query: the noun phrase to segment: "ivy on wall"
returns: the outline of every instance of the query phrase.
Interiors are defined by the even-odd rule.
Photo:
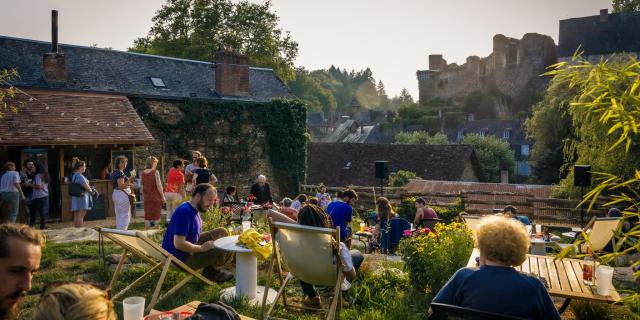
[[[284,194],[295,194],[305,177],[306,154],[306,143],[308,139],[306,131],[306,107],[301,100],[275,99],[267,103],[262,103],[235,101],[226,101],[206,102],[190,100],[185,102],[175,102],[173,105],[178,107],[184,116],[171,124],[152,111],[146,100],[141,98],[131,98],[131,102],[138,113],[148,123],[161,132],[169,152],[190,157],[189,145],[184,141],[201,141],[206,140],[208,144],[218,139],[217,145],[230,154],[248,155],[251,151],[252,144],[261,141],[266,141],[266,147],[274,174],[273,178]],[[249,156],[226,160],[234,162],[230,166],[239,171],[247,171],[255,159]]]

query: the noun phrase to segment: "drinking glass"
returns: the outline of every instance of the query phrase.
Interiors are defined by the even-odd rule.
[[[135,296],[133,297],[128,297],[123,300],[123,306],[124,320],[142,320],[144,315],[145,299],[144,297]]]
[[[596,269],[596,277],[597,295],[608,296],[612,285],[612,279],[614,271],[614,268],[607,266],[600,265]]]
[[[538,234],[542,233],[542,225],[540,224],[536,224],[535,226],[536,234]]]
[[[242,230],[243,232],[251,228],[251,221],[242,221]]]
[[[360,232],[364,232],[365,230],[365,226],[367,225],[363,222],[362,222],[360,223],[359,224],[360,228]]]

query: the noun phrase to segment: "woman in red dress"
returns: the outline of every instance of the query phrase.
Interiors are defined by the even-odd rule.
[[[141,180],[143,188],[145,229],[157,227],[160,220],[162,205],[165,201],[165,199],[159,173],[156,169],[159,160],[155,157],[151,156],[146,159],[146,167],[141,176]]]

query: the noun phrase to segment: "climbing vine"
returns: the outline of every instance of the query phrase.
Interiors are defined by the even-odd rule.
[[[266,103],[261,103],[234,101],[204,102],[191,100],[172,104],[183,114],[175,121],[170,122],[152,110],[146,99],[132,97],[131,102],[138,113],[143,119],[161,134],[166,143],[167,151],[186,157],[190,157],[189,141],[195,141],[199,145],[215,146],[229,154],[244,155],[224,160],[233,162],[231,167],[240,172],[248,170],[256,159],[250,156],[252,145],[261,141],[266,141],[265,149],[269,156],[270,164],[274,172],[274,179],[284,194],[295,194],[305,175],[306,151],[306,107],[300,100],[276,99]]]

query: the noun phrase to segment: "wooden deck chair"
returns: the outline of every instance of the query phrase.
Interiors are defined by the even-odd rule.
[[[210,285],[214,284],[200,273],[202,271],[195,271],[139,231],[129,230],[121,230],[97,227],[95,229],[103,236],[111,240],[122,247],[124,251],[115,270],[111,280],[109,284],[109,288],[113,288],[122,269],[128,253],[132,254],[153,266],[151,269],[117,293],[113,292],[113,299],[114,301],[126,292],[147,278],[156,270],[161,269],[161,273],[150,301],[145,311],[146,315],[156,304],[178,290],[194,277]],[[170,266],[179,271],[186,273],[186,277],[160,297],[160,292]]]
[[[594,217],[589,222],[583,231],[588,235],[590,244],[590,251],[602,251],[613,238],[615,233],[619,228],[623,218],[621,217]],[[563,249],[574,244],[558,244],[561,249]],[[577,234],[576,239],[578,238],[579,234]]]
[[[339,228],[334,229],[313,227],[294,224],[276,222],[270,224],[274,246],[274,253],[271,260],[259,319],[271,319],[271,314],[281,295],[284,307],[288,307],[285,294],[285,285],[294,278],[315,285],[334,286],[334,297],[328,310],[312,309],[313,310],[327,312],[326,320],[334,320],[341,296],[341,285],[343,281],[342,265],[339,256],[340,247],[334,239],[339,239]],[[265,314],[266,303],[274,266],[277,265],[277,270],[281,285],[273,304]],[[283,278],[282,262],[290,272]],[[290,305],[288,306],[303,309],[311,309],[303,306]]]

